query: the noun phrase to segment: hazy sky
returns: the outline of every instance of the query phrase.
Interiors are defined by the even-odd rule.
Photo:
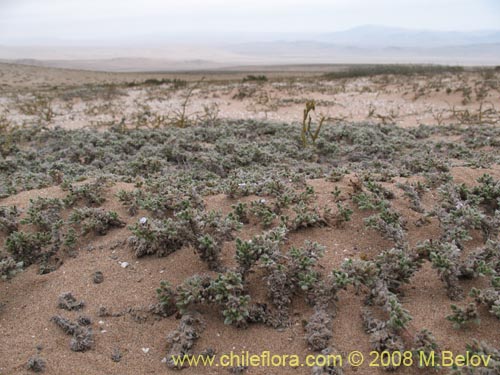
[[[500,0],[230,0],[40,0],[0,0],[0,43],[11,44],[21,41],[37,41],[54,38],[73,41],[82,40],[113,40],[143,35],[209,32],[227,33],[244,32],[325,32],[343,30],[359,25],[370,24],[411,28],[441,30],[465,30],[500,29]]]

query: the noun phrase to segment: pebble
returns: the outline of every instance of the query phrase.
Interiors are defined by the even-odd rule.
[[[150,348],[142,348],[143,353],[147,354],[149,352]]]
[[[93,275],[93,281],[95,284],[99,284],[103,282],[104,280],[103,273],[100,271],[96,271]]]
[[[129,263],[127,262],[120,262],[120,266],[123,268],[127,268],[129,265]]]

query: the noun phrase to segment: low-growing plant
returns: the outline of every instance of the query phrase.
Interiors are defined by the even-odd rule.
[[[322,214],[317,206],[311,207],[303,201],[299,201],[299,203],[293,206],[293,210],[296,215],[291,219],[287,217],[282,216],[281,220],[286,227],[291,231],[296,231],[300,229],[304,229],[310,227],[320,227],[328,225],[326,217],[332,216],[327,206]]]
[[[397,212],[391,209],[383,208],[379,214],[373,215],[364,220],[367,227],[374,229],[380,232],[383,237],[392,240],[398,247],[405,247],[407,242],[405,228],[406,223],[402,216]]]
[[[70,343],[70,350],[77,352],[84,352],[90,350],[94,345],[94,337],[92,329],[93,328],[83,325],[79,323],[81,322],[75,323],[61,316],[57,315],[49,319],[53,322],[67,334],[72,336]]]
[[[157,292],[160,302],[162,311],[166,314],[173,311],[174,305],[184,316],[195,306],[202,303],[209,304],[217,304],[220,308],[225,324],[231,324],[240,327],[246,326],[248,322],[250,296],[245,291],[241,274],[231,271],[223,273],[218,273],[216,277],[212,278],[208,276],[195,275],[187,279],[174,290],[170,287],[168,283],[163,282]]]
[[[169,368],[173,368],[180,369],[187,364],[180,364],[175,359],[193,355],[192,349],[196,340],[199,338],[205,327],[204,323],[199,314],[195,313],[190,313],[182,315],[178,328],[170,333],[167,337],[168,350],[166,363]]]
[[[22,272],[24,263],[22,261],[20,262],[16,262],[13,258],[8,256],[2,259],[0,259],[0,279],[5,280],[7,280],[15,276],[17,273]]]
[[[466,365],[460,369],[462,374],[473,373],[496,374],[500,369],[500,349],[496,349],[490,345],[483,341],[480,342],[476,340],[473,340],[472,344],[466,344],[466,351],[472,355],[478,355],[484,358],[489,358],[489,362],[478,366]]]
[[[245,277],[249,270],[264,256],[271,259],[277,256],[280,250],[280,246],[285,239],[288,231],[285,227],[277,227],[261,235],[256,236],[248,241],[244,241],[238,238],[236,240],[236,253],[235,257],[238,264],[240,273]]]
[[[130,228],[133,234],[128,240],[129,245],[133,248],[137,257],[154,254],[158,256],[165,256],[181,248],[184,244],[185,240],[182,236],[182,232],[183,228],[179,227],[178,223],[171,219],[162,220],[150,219],[143,217],[135,225]]]
[[[343,227],[346,223],[350,221],[353,213],[352,209],[343,205],[340,201],[336,203],[337,207],[337,212],[335,216],[335,226],[339,227]]]
[[[244,224],[245,224],[249,223],[248,210],[247,204],[246,203],[238,202],[237,204],[230,206],[233,208],[233,212],[231,214],[234,219]]]
[[[439,275],[441,279],[446,285],[448,297],[454,301],[463,299],[463,290],[459,284],[459,277],[460,273],[459,268],[458,261],[460,257],[460,251],[456,245],[451,243],[440,243],[434,245],[430,254],[430,258],[433,268],[437,269]]]
[[[13,232],[18,230],[18,220],[19,212],[16,206],[0,206],[0,231],[1,231],[8,235]]]
[[[15,231],[11,233],[7,239],[5,245],[6,249],[11,255],[16,262],[23,262],[24,266],[28,266],[37,262],[43,255],[45,248],[51,241],[51,234],[46,232],[27,233]]]
[[[29,224],[37,226],[41,231],[50,231],[53,225],[61,220],[61,215],[60,213],[63,207],[63,202],[57,198],[47,198],[39,197],[35,199],[30,199],[30,203],[25,218],[21,220],[21,224]]]
[[[448,315],[446,318],[453,323],[454,328],[458,329],[463,327],[471,323],[479,324],[480,321],[476,306],[474,303],[469,303],[464,309],[456,305],[451,305],[452,314]]]
[[[476,303],[483,304],[488,308],[490,313],[500,319],[500,288],[495,284],[498,282],[492,279],[492,284],[493,288],[489,288],[481,290],[474,288],[471,289],[469,295],[475,299]]]
[[[277,217],[276,213],[274,212],[273,208],[268,205],[265,199],[259,199],[259,200],[251,202],[250,210],[249,211],[259,219],[263,228],[269,228]]]
[[[104,185],[106,181],[102,178],[90,183],[88,183],[77,186],[70,184],[67,186],[68,194],[63,200],[66,206],[70,207],[74,206],[77,202],[83,202],[87,206],[96,207],[101,205],[105,200],[103,193]]]
[[[74,209],[69,219],[70,223],[79,225],[84,235],[92,232],[98,235],[106,235],[111,228],[117,228],[124,227],[126,223],[121,220],[116,212],[112,211],[105,211],[104,209],[96,208],[90,208],[86,207],[81,209]]]

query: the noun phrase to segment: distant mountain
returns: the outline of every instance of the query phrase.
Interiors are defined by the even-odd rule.
[[[432,63],[454,65],[500,65],[500,43],[457,45],[434,47],[401,47],[346,45],[325,43],[313,41],[293,42],[282,42],[249,43],[227,46],[228,51],[236,54],[277,60],[282,62],[297,63],[410,63]]]
[[[370,46],[373,47],[425,47],[456,46],[476,44],[481,44],[500,43],[500,30],[472,31],[463,32],[453,31],[441,31],[415,30],[399,28],[366,25],[343,31],[319,35],[315,40],[325,42],[342,45],[354,45],[362,47]]]
[[[224,68],[247,65],[319,64],[340,63],[428,63],[458,65],[500,65],[500,30],[494,30],[463,32],[447,31],[414,30],[367,25],[344,31],[319,34],[295,34],[273,33],[238,34],[230,35],[225,38],[220,35],[213,41],[210,32],[200,36],[189,35],[190,42],[179,42],[187,37],[179,36],[176,43],[172,39],[158,35],[148,37],[148,43],[141,44],[139,39],[120,44],[106,46],[88,44],[84,45],[70,44],[66,46],[44,45],[30,46],[0,46],[0,59],[22,63],[28,65],[36,65],[94,70],[117,71],[196,70]]]

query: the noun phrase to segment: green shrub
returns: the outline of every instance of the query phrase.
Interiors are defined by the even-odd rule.
[[[10,234],[6,241],[6,249],[12,256],[16,262],[22,262],[26,266],[33,264],[44,254],[44,247],[50,243],[51,239],[51,234],[46,232],[28,233],[15,231]]]

